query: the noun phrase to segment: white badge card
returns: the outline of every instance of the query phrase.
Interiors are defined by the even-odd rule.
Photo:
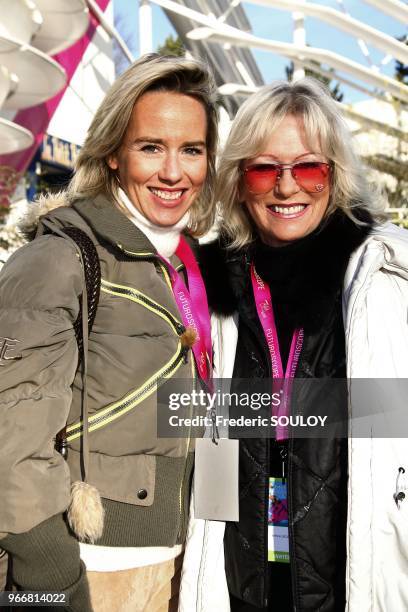
[[[230,521],[239,521],[238,484],[238,470],[239,440],[218,439],[216,444],[209,438],[201,438],[196,440],[195,457],[194,487],[195,507],[195,514],[196,518],[211,520]]]

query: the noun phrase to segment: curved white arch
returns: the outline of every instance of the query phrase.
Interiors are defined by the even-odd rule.
[[[404,3],[399,0],[362,0],[365,2],[375,7],[384,13],[403,23],[406,26],[408,22],[408,6]]]
[[[209,39],[220,42],[231,43],[237,46],[258,48],[271,51],[298,61],[305,59],[313,60],[326,64],[335,69],[349,73],[356,78],[377,88],[387,91],[395,97],[408,103],[408,87],[395,79],[381,74],[354,61],[328,50],[310,47],[304,47],[293,44],[269,40],[258,37],[218,21],[214,16],[210,17],[179,4],[171,0],[151,0],[154,4],[199,23],[205,27],[195,29],[187,35],[192,39]]]
[[[194,39],[205,38],[220,42],[228,42],[238,46],[253,47],[274,52],[288,57],[297,61],[305,59],[314,60],[320,63],[326,64],[335,69],[346,72],[363,81],[382,90],[387,91],[396,98],[408,103],[408,87],[395,79],[378,73],[352,60],[343,57],[329,50],[310,47],[301,47],[292,43],[287,43],[272,41],[241,32],[222,31],[219,27],[218,29],[203,27],[192,31],[188,35]],[[166,2],[170,0],[152,0],[157,3]]]
[[[306,15],[312,16],[317,18],[356,37],[360,38],[378,48],[391,55],[403,63],[408,63],[408,46],[400,42],[394,38],[360,21],[333,8],[307,2],[303,0],[245,0],[250,3],[279,9],[294,11],[300,11]]]

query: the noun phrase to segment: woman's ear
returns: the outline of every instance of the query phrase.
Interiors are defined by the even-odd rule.
[[[116,170],[118,169],[118,163],[117,156],[115,155],[110,155],[106,160],[107,163],[111,170]]]

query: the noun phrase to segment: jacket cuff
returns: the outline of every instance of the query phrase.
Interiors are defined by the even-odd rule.
[[[48,519],[27,532],[19,534],[10,534],[1,540],[1,546],[12,556],[12,574],[14,583],[22,590],[34,590],[51,591],[68,594],[70,603],[66,609],[72,612],[87,612],[92,610],[90,602],[89,589],[86,577],[85,565],[80,561],[79,544],[70,531],[63,518],[61,513]]]

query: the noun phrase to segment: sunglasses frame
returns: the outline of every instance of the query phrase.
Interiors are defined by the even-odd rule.
[[[326,166],[328,169],[328,177],[330,181],[330,173],[333,166],[331,162],[315,161],[307,161],[303,162],[296,162],[289,164],[284,164],[271,162],[267,164],[253,164],[241,170],[241,173],[244,178],[245,186],[249,192],[258,195],[262,195],[274,189],[281,179],[283,170],[290,169],[292,178],[300,188],[308,193],[320,193],[325,190],[325,185],[321,189],[317,189],[314,191],[310,191],[304,188],[304,187],[298,180],[294,174],[294,170],[297,166],[307,164],[316,164]],[[258,192],[260,191],[251,191],[246,183],[245,175],[249,170],[255,166],[259,166],[261,165],[276,166],[278,173],[275,183],[266,191]]]

